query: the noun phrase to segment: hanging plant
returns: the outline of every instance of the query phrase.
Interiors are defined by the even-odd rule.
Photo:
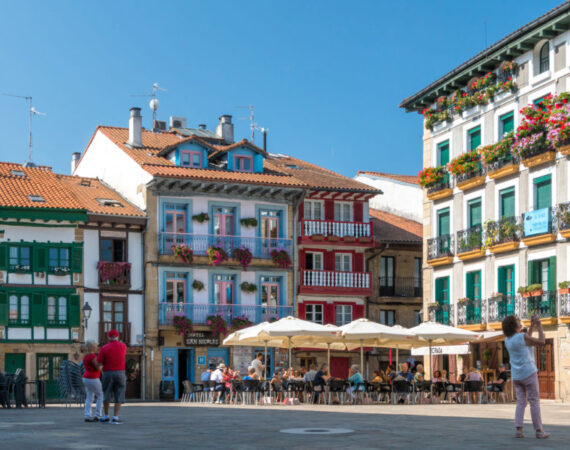
[[[418,182],[422,187],[427,188],[443,183],[447,174],[447,170],[445,166],[438,166],[436,167],[429,167],[419,171],[418,176]]]
[[[245,271],[247,268],[251,262],[253,256],[251,252],[248,248],[244,247],[239,247],[232,250],[232,257],[242,266]]]
[[[178,315],[173,317],[173,324],[175,328],[177,334],[185,336],[189,333],[192,333],[193,329],[193,325],[191,320],[184,316],[180,316]]]
[[[206,213],[199,213],[201,214],[193,215],[192,217],[193,221],[195,221],[199,223],[203,223],[209,220],[210,218],[208,214]]]
[[[239,316],[232,319],[230,324],[231,326],[231,330],[234,331],[249,327],[254,324],[246,316],[242,315],[243,316]]]
[[[181,259],[184,263],[189,264],[193,263],[193,253],[192,249],[188,246],[183,244],[179,245],[176,245],[172,247],[172,251],[175,256]]]
[[[256,227],[258,224],[258,222],[256,218],[244,218],[240,220],[241,225],[242,225],[245,227]]]
[[[223,248],[219,247],[210,246],[207,251],[208,256],[209,260],[209,264],[212,265],[216,266],[220,264],[220,263],[228,260],[228,256],[226,252]]]
[[[194,280],[192,284],[193,289],[199,292],[203,290],[204,288],[204,283],[198,280]]]
[[[206,318],[206,323],[210,328],[214,337],[224,336],[228,334],[228,329],[226,320],[222,316],[218,315],[211,315]]]
[[[241,289],[243,292],[252,293],[256,292],[257,291],[257,287],[255,284],[247,282],[244,282],[240,284]]]
[[[291,267],[292,263],[291,259],[287,251],[283,249],[277,249],[272,251],[271,251],[270,255],[274,264],[280,267],[285,269]]]

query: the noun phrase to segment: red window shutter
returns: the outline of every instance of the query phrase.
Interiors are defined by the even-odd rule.
[[[335,306],[336,305],[327,303],[323,305],[324,315],[324,324],[335,324]]]
[[[297,305],[298,311],[298,317],[301,319],[305,320],[306,316],[306,312],[305,305],[304,303],[298,303],[298,307]]]
[[[363,220],[363,203],[361,202],[354,202],[353,209],[354,207],[354,214],[353,214],[355,223],[356,222],[362,222]]]
[[[303,220],[304,218],[304,204],[303,202],[299,205],[298,210],[298,215],[299,221]]]
[[[333,271],[335,270],[335,255],[333,251],[327,251],[325,252],[324,253],[324,270]]]
[[[304,249],[300,249],[298,254],[300,259],[299,261],[299,265],[300,269],[306,269],[306,262],[305,251]]]
[[[353,320],[359,319],[364,317],[364,306],[362,305],[354,305],[353,308]]]
[[[325,201],[325,220],[334,220],[334,200],[330,199],[326,200]]]
[[[354,256],[354,271],[357,272],[363,272],[364,270],[364,254],[360,253],[355,253]]]

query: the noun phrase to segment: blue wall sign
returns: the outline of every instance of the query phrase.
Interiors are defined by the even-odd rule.
[[[199,356],[197,357],[198,363],[198,365],[206,365],[206,356]]]
[[[550,232],[550,208],[543,208],[543,209],[532,211],[525,213],[524,218],[524,235],[529,236],[543,234]]]

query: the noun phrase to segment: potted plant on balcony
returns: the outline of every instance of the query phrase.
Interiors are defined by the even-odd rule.
[[[257,287],[255,284],[247,282],[244,282],[240,284],[240,287],[243,292],[249,293],[253,293],[257,291]]]
[[[356,241],[356,237],[352,235],[346,235],[343,237],[343,241],[346,242],[354,242]]]
[[[292,263],[291,259],[288,253],[285,249],[276,249],[271,251],[270,255],[274,264],[280,267],[285,269],[291,267]]]
[[[498,292],[494,292],[490,295],[490,299],[499,300],[501,300],[503,296],[503,294]]]
[[[180,245],[176,245],[172,246],[172,251],[175,257],[179,258],[180,259],[186,264],[192,264],[193,260],[193,252],[191,248],[187,245],[182,244]]]
[[[225,336],[228,332],[228,328],[226,320],[220,315],[216,314],[217,315],[211,315],[206,318],[206,323],[210,328],[214,337],[220,337]]]
[[[202,291],[204,288],[204,283],[198,280],[194,280],[192,284],[193,289],[197,291],[198,292]]]
[[[459,253],[463,253],[482,248],[482,234],[479,228],[479,231],[470,232],[466,237],[463,237],[459,240],[458,245],[459,249]]]
[[[209,265],[213,265],[216,266],[223,262],[228,260],[228,255],[224,249],[220,247],[211,246],[207,249],[207,253],[209,260]]]
[[[327,236],[327,240],[333,242],[338,242],[340,240],[340,236],[338,236],[334,234],[330,234]]]
[[[439,302],[432,302],[428,304],[428,308],[431,309],[435,309],[439,307],[440,306]]]
[[[461,155],[449,162],[448,167],[449,172],[453,174],[458,180],[458,187],[462,188],[462,183],[475,177],[481,175],[481,156],[477,150],[472,150]]]
[[[258,224],[258,222],[256,218],[244,218],[240,220],[241,225],[242,225],[247,228],[252,228],[257,226]]]
[[[457,303],[460,305],[466,305],[470,302],[470,298],[466,297],[458,299]]]
[[[419,171],[418,176],[418,183],[424,188],[432,188],[439,185],[443,184],[445,180],[447,174],[445,166],[438,166],[434,167],[429,167]]]
[[[208,214],[203,212],[192,216],[193,221],[195,221],[202,224],[203,223],[207,221],[209,221],[210,218]]]
[[[243,247],[235,248],[233,249],[232,254],[233,259],[237,261],[243,268],[246,272],[248,267],[252,260],[253,256],[251,252],[248,248],[241,246]]]
[[[524,298],[541,296],[543,293],[542,285],[538,283],[534,284],[532,284],[527,286],[523,286],[519,287],[518,292]]]
[[[188,318],[180,315],[173,316],[173,323],[176,333],[183,336],[193,332],[193,325],[192,321]]]
[[[570,294],[570,281],[563,281],[559,283],[559,294],[563,295],[568,294]]]
[[[553,145],[546,139],[546,126],[548,122],[548,111],[542,106],[530,105],[523,108],[521,112],[523,119],[516,132],[512,148],[513,155],[521,158],[527,167],[532,167],[554,159],[555,155]]]
[[[320,233],[316,233],[311,235],[311,239],[315,241],[324,241],[325,237],[324,234]]]
[[[507,164],[514,164],[516,160],[512,157],[512,146],[514,139],[514,132],[510,132],[499,142],[482,147],[479,150],[483,164],[487,170],[487,172],[491,178],[498,178],[498,175],[508,175],[515,172],[514,168],[510,168],[497,173],[497,171]]]
[[[242,315],[232,319],[230,323],[231,329],[234,332],[238,330],[250,327],[254,323],[249,320],[249,318],[244,315]]]

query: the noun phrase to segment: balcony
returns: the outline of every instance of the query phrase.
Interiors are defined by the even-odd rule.
[[[299,224],[299,237],[302,239],[310,239],[314,241],[342,242],[349,243],[359,242],[360,243],[368,243],[372,242],[372,226],[371,222],[350,222],[319,220],[301,220]]]
[[[518,173],[519,169],[519,163],[518,159],[511,157],[506,158],[501,158],[494,162],[490,164],[487,168],[487,174],[490,178],[495,180],[499,179]]]
[[[538,148],[531,152],[527,152],[521,159],[522,162],[526,167],[531,168],[546,164],[555,161],[556,157],[556,151],[554,151],[548,147],[544,146],[546,147]]]
[[[99,342],[102,346],[108,342],[108,332],[113,329],[119,331],[119,340],[127,345],[130,345],[131,326],[131,322],[99,322]]]
[[[519,248],[523,228],[520,218],[514,217],[504,217],[497,221],[487,221],[485,224],[485,243],[491,252],[496,254],[511,251]]]
[[[538,245],[555,242],[556,238],[556,208],[549,207],[524,213],[522,217],[523,223],[523,242],[528,246]]]
[[[485,251],[482,247],[482,225],[478,225],[473,227],[463,230],[457,232],[457,255],[460,260],[471,260],[485,255]]]
[[[433,201],[445,198],[452,196],[453,192],[451,180],[451,176],[447,172],[441,182],[433,184],[427,187],[427,195],[428,199]]]
[[[453,305],[446,304],[438,305],[431,305],[428,307],[429,321],[435,322],[446,325],[453,325],[454,321],[453,312]]]
[[[555,318],[557,313],[556,309],[557,299],[557,291],[544,291],[540,296],[533,296],[525,298],[519,297],[517,299],[515,314],[522,319],[529,319],[536,314],[542,319]]]
[[[461,190],[466,191],[482,185],[485,183],[485,178],[486,172],[484,168],[480,167],[473,171],[467,172],[456,176],[456,186]]]
[[[570,294],[559,294],[559,309],[558,311],[559,317],[565,318],[569,318],[570,316]],[[564,320],[563,320],[566,324],[568,321],[568,319]]]
[[[422,279],[419,277],[379,277],[379,296],[390,297],[422,297]]]
[[[484,316],[482,308],[482,301],[479,299],[475,300],[470,300],[462,302],[457,302],[457,325],[463,326],[472,325],[479,325],[484,323],[483,318]]]
[[[172,247],[179,245],[185,245],[191,248],[195,256],[206,256],[208,247],[213,246],[222,248],[227,252],[230,257],[233,250],[237,248],[244,247],[248,248],[251,252],[254,258],[269,259],[272,251],[278,249],[287,251],[291,256],[291,251],[292,247],[290,239],[235,236],[205,235],[178,233],[169,233],[161,232],[159,235],[159,250],[161,255],[172,255]]]
[[[500,323],[507,316],[515,314],[516,297],[512,295],[503,295],[487,299],[487,311],[488,317],[487,319],[488,323]]]
[[[427,262],[432,266],[438,266],[453,263],[454,247],[453,236],[449,234],[438,237],[429,239],[428,238]]]
[[[100,289],[111,290],[128,290],[131,285],[130,276],[131,268],[131,264],[127,262],[113,262],[99,261],[97,265],[98,275],[98,283]]]
[[[557,223],[558,230],[562,236],[566,238],[570,238],[570,202],[568,203],[558,204],[556,215]]]
[[[370,273],[366,272],[348,272],[332,271],[310,270],[301,270],[299,293],[324,293],[352,295],[372,295],[370,279]]]
[[[280,319],[294,314],[292,306],[273,306],[251,305],[229,305],[207,304],[185,303],[159,303],[159,325],[168,326],[173,325],[173,320],[175,316],[183,316],[191,319],[194,324],[201,325],[205,325],[207,321],[207,317],[213,315],[221,315],[230,327],[233,318],[241,317],[245,317],[254,323],[258,323],[275,319]]]

